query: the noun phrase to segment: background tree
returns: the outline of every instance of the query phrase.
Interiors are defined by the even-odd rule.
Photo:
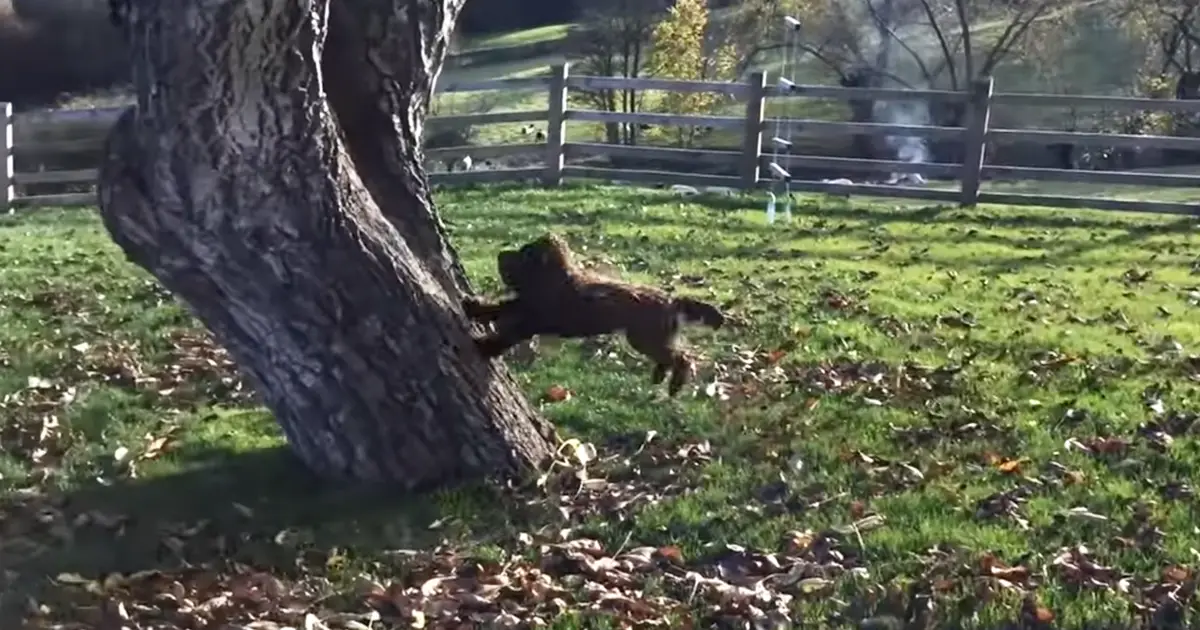
[[[98,0],[49,0],[45,2],[22,0],[10,3],[0,0],[0,59],[8,60],[4,72],[0,72],[0,101],[12,102],[18,108],[45,106],[62,98],[64,94],[89,93],[110,89],[125,82],[129,76],[127,60],[119,37],[107,20],[107,8]]]
[[[131,50],[137,105],[121,115],[106,143],[99,193],[103,222],[124,253],[182,299],[230,352],[278,419],[295,453],[319,474],[420,486],[457,478],[528,471],[549,455],[548,426],[537,417],[503,369],[483,362],[474,350],[459,304],[468,284],[434,210],[422,164],[421,137],[429,101],[462,0],[314,0],[306,3],[257,0],[200,0],[185,3],[123,0],[122,11]]]
[[[1148,0],[1143,3],[1123,0],[1109,11],[1113,23],[1124,26],[1122,34],[1138,44],[1135,49],[1141,53],[1140,66],[1134,74],[1130,91],[1137,95],[1155,98],[1200,99],[1200,0]],[[1137,111],[1115,116],[1111,129],[1123,133],[1153,133],[1163,135],[1196,136],[1200,131],[1200,115],[1184,112],[1155,112]],[[1162,151],[1165,164],[1193,164],[1200,160],[1200,152],[1172,149]],[[1133,150],[1127,149],[1119,153],[1127,156]],[[1131,160],[1125,159],[1120,162],[1126,165]]]
[[[1071,5],[1047,0],[814,0],[798,5],[799,16],[805,24],[802,48],[823,64],[839,79],[845,79],[865,67],[871,71],[873,85],[889,84],[909,88],[935,87],[954,90],[965,89],[975,79],[992,74],[998,65],[1016,50],[1032,26],[1046,19],[1067,19]]]
[[[711,25],[707,0],[676,0],[673,6],[654,28],[651,40],[652,48],[649,63],[650,74],[658,78],[703,81],[730,81],[736,79],[738,62],[737,52],[731,43],[709,33]],[[725,99],[718,93],[698,93],[667,92],[659,98],[659,107],[666,112],[686,114],[697,114],[710,112]],[[678,146],[691,146],[700,128],[691,126],[674,128],[666,131]]]
[[[811,0],[797,5],[797,14],[804,25],[801,48],[824,66],[843,86],[923,88],[965,90],[979,77],[988,76],[1017,49],[1033,25],[1049,20],[1068,20],[1073,6],[1049,0]],[[961,103],[932,106],[922,121],[945,126],[962,126],[966,109]],[[870,101],[850,102],[852,121],[864,122],[902,110]],[[939,160],[958,161],[956,143],[945,142],[933,147]],[[860,144],[859,153],[871,153]],[[889,120],[885,122],[915,122],[907,120]]]
[[[1133,34],[1143,42],[1146,62],[1145,76],[1156,77],[1172,82],[1174,98],[1189,99],[1200,98],[1200,0],[1147,0],[1140,2],[1127,1],[1115,17],[1122,20]]]
[[[636,78],[642,75],[648,59],[648,48],[654,28],[666,7],[668,0],[581,0],[580,15],[580,27],[573,37],[572,47],[578,54],[577,68],[580,73],[595,76]],[[595,90],[574,90],[575,98],[584,102],[588,107],[609,112],[635,113],[641,110],[641,98],[636,90],[599,89]],[[614,122],[605,124],[605,141],[614,144],[636,144],[639,134],[638,125]]]

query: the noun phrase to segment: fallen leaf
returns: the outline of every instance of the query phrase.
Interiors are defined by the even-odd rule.
[[[999,472],[1007,474],[1019,474],[1022,461],[1021,459],[1010,460],[1002,461],[996,464],[996,467]]]
[[[73,585],[82,585],[90,583],[91,581],[75,573],[60,573],[55,577],[55,581],[62,584]]]
[[[682,552],[677,546],[665,546],[657,549],[655,554],[681,567],[684,563]]]
[[[1187,580],[1191,574],[1188,568],[1176,565],[1174,565],[1163,569],[1163,581],[1170,583],[1181,583]]]
[[[579,466],[585,467],[597,457],[597,450],[593,444],[584,442],[574,437],[563,442],[558,449],[560,453],[567,449],[570,452],[572,457]]]
[[[555,403],[567,401],[571,398],[571,392],[566,388],[560,385],[553,385],[546,390],[544,397],[544,399],[549,402]]]

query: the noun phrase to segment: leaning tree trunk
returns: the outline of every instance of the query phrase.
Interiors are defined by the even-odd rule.
[[[183,300],[233,356],[278,419],[295,453],[318,473],[417,487],[466,477],[527,472],[549,455],[551,427],[535,414],[503,368],[490,366],[475,353],[459,304],[467,282],[442,233],[429,198],[418,140],[428,100],[461,0],[340,0],[329,17],[329,0],[278,2],[266,0],[124,0],[138,105],[125,113],[110,133],[101,170],[100,204],[103,221],[118,246]]]
[[[342,0],[330,3],[328,35],[322,61],[327,95],[358,173],[387,219],[400,230],[417,255],[435,268],[439,281],[451,292],[466,290],[466,279],[456,254],[451,250],[442,225],[432,206],[423,166],[422,138],[424,122],[436,80],[445,59],[453,24],[465,0]]]

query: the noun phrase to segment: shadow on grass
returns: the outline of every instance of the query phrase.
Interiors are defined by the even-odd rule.
[[[210,561],[235,561],[280,574],[294,574],[300,554],[328,554],[336,549],[356,558],[355,550],[369,550],[376,555],[387,550],[427,548],[446,538],[456,539],[471,531],[502,532],[516,515],[508,511],[512,503],[484,486],[465,487],[428,494],[399,495],[386,489],[322,482],[311,475],[285,446],[239,453],[218,449],[191,449],[181,454],[178,472],[152,478],[117,482],[107,486],[95,483],[65,493],[61,502],[62,522],[71,524],[69,539],[54,537],[41,527],[28,537],[41,548],[38,552],[0,557],[0,568],[17,576],[0,596],[0,627],[19,627],[6,622],[20,620],[28,596],[46,592],[54,576],[71,572],[94,580],[112,572],[127,574],[143,570],[168,569]],[[97,524],[81,524],[80,518],[104,519],[111,516],[125,517],[120,530]],[[437,520],[444,526],[429,528]]]
[[[888,244],[904,247],[928,249],[929,245],[960,245],[966,247],[983,242],[1029,251],[1024,255],[977,255],[973,256],[939,255],[937,251],[908,252],[911,263],[950,266],[960,269],[970,268],[990,269],[994,272],[1013,272],[1032,264],[1044,269],[1047,263],[1066,266],[1097,263],[1080,260],[1083,256],[1098,249],[1128,247],[1143,239],[1162,234],[1159,230],[1132,230],[1117,237],[1067,246],[1049,243],[1032,247],[1020,239],[1008,239],[983,235],[965,236],[960,239],[949,239],[910,237],[887,237]],[[896,250],[889,254],[867,252],[858,250],[812,252],[802,249],[778,249],[758,241],[733,246],[693,239],[655,243],[654,247],[663,259],[679,263],[689,261],[712,262],[723,259],[742,260],[757,259],[775,264],[808,261],[832,261],[855,262],[875,259],[884,261],[905,259],[906,253]],[[459,231],[458,235],[509,246],[514,245],[512,233],[507,229],[483,227]],[[609,235],[605,239],[613,251],[636,251],[646,246],[634,238]],[[1147,256],[1112,256],[1103,260],[1106,265],[1146,264]],[[526,224],[530,231],[546,226],[545,220]],[[830,237],[851,237],[851,231],[829,233]],[[520,227],[520,223],[509,223],[509,228]]]
[[[1127,229],[1134,233],[1164,234],[1185,232],[1195,228],[1200,221],[1194,217],[1179,217],[1165,223],[1130,225],[1129,213],[1112,214],[1101,211],[1076,211],[1047,208],[1026,208],[983,206],[971,209],[962,209],[948,205],[927,205],[916,207],[895,206],[896,200],[859,198],[852,201],[836,197],[808,197],[798,200],[793,209],[794,216],[815,220],[862,222],[867,229],[895,224],[956,225],[966,228],[1049,229]],[[463,187],[441,193],[461,197],[441,204],[451,209],[449,217],[455,220],[495,221],[488,203],[505,194],[554,194],[554,205],[564,210],[551,209],[550,214],[554,219],[571,212],[570,203],[584,206],[598,194],[602,194],[618,206],[600,212],[576,211],[582,215],[597,215],[598,219],[618,219],[637,225],[712,227],[711,221],[694,216],[678,219],[621,211],[651,202],[662,204],[684,200],[666,191],[648,188],[618,189],[574,183],[550,193],[517,186],[498,185],[486,188],[481,186]],[[764,199],[743,196],[705,196],[693,199],[696,203],[717,212],[728,213],[763,212]],[[730,231],[769,234],[777,232],[779,227],[762,224],[732,223],[724,228]],[[516,216],[545,224],[547,212],[541,209],[515,213],[505,212],[504,218]]]
[[[557,228],[584,228],[609,224],[682,230],[716,230],[766,239],[773,236],[788,239],[836,238],[874,240],[876,229],[891,226],[948,226],[949,234],[891,233],[881,237],[881,243],[904,246],[967,246],[985,243],[1028,251],[1029,255],[938,256],[936,251],[921,253],[920,262],[998,269],[1015,269],[1034,263],[1073,264],[1088,253],[1107,248],[1127,248],[1155,236],[1184,235],[1195,231],[1197,220],[1187,216],[1163,223],[1132,223],[1125,217],[1109,220],[1071,215],[1020,213],[999,209],[956,210],[947,206],[881,209],[846,206],[798,205],[793,214],[802,224],[772,226],[733,220],[733,214],[751,211],[745,198],[705,198],[703,205],[732,219],[714,224],[714,218],[694,212],[671,217],[634,210],[647,199],[635,199],[632,192],[625,204],[618,194],[615,204],[598,211],[579,210],[571,205],[581,189],[567,189],[562,199],[546,209],[504,211],[500,222],[485,204],[472,203],[473,191],[447,205],[450,224],[456,237],[510,246],[528,233]],[[674,260],[710,260],[724,258],[751,258],[762,254],[764,245],[761,239],[735,246],[697,239],[660,244],[666,258]],[[812,254],[799,251],[771,252],[771,260],[812,258],[862,260],[862,252]],[[1054,241],[1054,229],[1089,230],[1120,230],[1119,234],[1082,239],[1077,233],[1068,241]],[[995,233],[995,228],[1047,230],[1050,234]],[[1144,262],[1143,256],[1106,260],[1109,264]],[[624,237],[609,234],[605,240],[615,245]],[[630,242],[623,245],[638,250],[645,244]],[[656,198],[662,193],[652,192],[647,194]],[[666,195],[657,201],[668,202]]]
[[[1129,227],[1131,213],[1115,213],[1107,211],[985,205],[974,208],[961,208],[948,204],[919,205],[915,202],[887,198],[804,195],[798,197],[794,211],[799,215],[834,220],[855,220],[877,225],[896,223],[936,223],[965,224],[978,227],[1036,229],[1066,228],[1085,229],[1120,229]],[[764,194],[726,196],[708,195],[686,199],[662,189],[648,187],[617,187],[577,181],[552,189],[529,189],[526,185],[515,183],[463,186],[441,192],[441,196],[453,195],[461,198],[443,204],[450,206],[467,206],[466,202],[479,202],[477,218],[487,218],[487,204],[496,201],[497,195],[518,194],[553,195],[556,206],[575,201],[582,205],[600,194],[611,202],[625,201],[632,205],[678,202],[696,203],[718,211],[731,212],[764,212],[766,198]],[[1197,225],[1196,217],[1181,217],[1169,224]],[[744,224],[751,231],[772,231],[772,226]]]
[[[793,214],[802,221],[824,223],[822,234],[811,233],[810,226],[773,226],[734,220],[737,214],[762,211],[753,197],[705,197],[697,200],[714,213],[725,213],[729,220],[714,224],[714,217],[695,213],[667,216],[635,211],[647,203],[664,204],[682,200],[666,191],[601,187],[577,182],[552,191],[533,189],[520,185],[468,186],[440,192],[445,217],[456,237],[510,245],[517,235],[558,226],[584,227],[615,223],[633,226],[712,230],[766,238],[791,231],[791,236],[802,238],[824,236],[867,239],[876,228],[907,225],[952,225],[962,230],[953,236],[889,234],[885,240],[894,244],[966,245],[984,242],[1021,249],[1031,249],[1028,236],[989,233],[990,228],[1025,229],[1123,230],[1119,235],[1076,242],[1035,244],[1034,249],[1049,250],[1056,263],[1069,263],[1071,258],[1107,247],[1121,248],[1155,236],[1188,234],[1196,229],[1197,219],[1188,216],[1161,223],[1131,223],[1126,215],[1107,215],[1097,212],[1057,212],[1052,209],[1019,209],[986,207],[964,210],[945,205],[915,207],[877,207],[869,199],[807,198],[797,204]],[[95,228],[95,213],[82,209],[25,211],[0,219],[0,229],[30,227]],[[670,258],[678,260],[754,256],[754,250],[694,242],[690,245],[672,243]],[[982,267],[1014,267],[1042,260],[1028,256],[974,258],[970,263]],[[529,209],[494,213],[494,202],[505,195],[532,195]],[[600,193],[610,202],[603,210],[585,210]],[[962,257],[953,257],[953,264],[964,265]],[[937,256],[926,257],[927,262],[939,263]],[[839,222],[854,222],[858,225],[838,226]],[[824,252],[821,257],[838,257]]]

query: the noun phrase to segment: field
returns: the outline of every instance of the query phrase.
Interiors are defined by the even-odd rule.
[[[292,462],[272,420],[254,401],[223,353],[149,277],[125,262],[90,211],[47,211],[0,219],[0,485],[5,493],[0,515],[0,627],[32,612],[44,627],[74,619],[84,624],[194,628],[210,622],[322,628],[404,627],[435,627],[442,618],[543,621],[556,628],[623,627],[631,620],[719,627],[718,620],[794,618],[805,627],[923,628],[1130,627],[1137,618],[1181,621],[1195,616],[1197,441],[1197,239],[1194,221],[1053,210],[867,205],[817,197],[802,200],[791,224],[767,226],[758,199],[687,201],[656,191],[571,186],[558,191],[478,189],[443,193],[439,202],[478,289],[494,290],[495,251],[551,227],[566,234],[585,258],[617,273],[723,301],[745,323],[714,332],[695,329],[688,339],[705,356],[697,384],[673,402],[647,383],[650,368],[619,340],[542,343],[508,362],[565,437],[561,463],[534,489],[456,488],[412,499],[317,483]]]

